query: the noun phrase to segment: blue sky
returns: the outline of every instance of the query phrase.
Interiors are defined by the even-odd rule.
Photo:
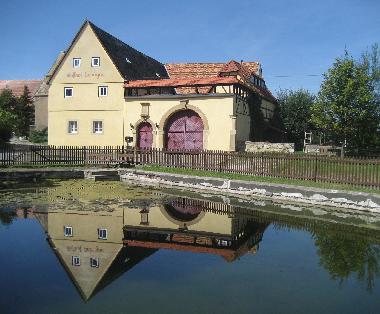
[[[230,60],[261,61],[267,85],[274,91],[280,88],[305,88],[317,93],[324,73],[337,57],[343,54],[345,46],[356,58],[374,42],[380,43],[380,0],[324,0],[250,1],[246,0],[234,1],[215,0],[167,1],[126,1],[94,1],[39,1],[1,0],[0,12],[1,45],[0,54],[0,79],[31,79],[43,77],[59,52],[67,48],[85,18],[139,50],[163,62],[226,62]]]

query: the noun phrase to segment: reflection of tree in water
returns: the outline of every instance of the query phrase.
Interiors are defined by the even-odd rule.
[[[10,211],[2,210],[0,208],[0,220],[1,224],[6,225],[10,225],[12,222],[16,217],[16,213],[14,211]]]
[[[320,264],[328,271],[334,280],[340,280],[340,284],[356,272],[358,280],[365,282],[367,286],[367,290],[371,292],[373,289],[375,284],[375,280],[380,274],[379,262],[380,258],[380,246],[369,239],[369,238],[349,236],[326,231],[314,234],[315,243],[318,248],[318,254],[320,258]]]

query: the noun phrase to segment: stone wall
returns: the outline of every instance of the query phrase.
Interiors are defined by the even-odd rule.
[[[260,142],[256,142],[246,141],[245,144],[245,151],[248,152],[270,152],[289,153],[294,153],[294,143],[280,143]]]

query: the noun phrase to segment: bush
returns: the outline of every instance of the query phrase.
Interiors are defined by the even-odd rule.
[[[29,137],[29,141],[35,143],[46,143],[48,140],[48,130],[49,129],[45,128],[41,130],[32,130],[30,133]]]

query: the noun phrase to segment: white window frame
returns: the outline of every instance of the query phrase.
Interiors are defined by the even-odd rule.
[[[94,120],[92,123],[92,132],[95,134],[103,134],[103,121],[101,120]],[[97,127],[96,124],[99,124],[100,122],[100,128],[99,125]]]
[[[81,58],[73,58],[73,68],[79,68],[81,65]],[[76,61],[78,61],[78,64],[76,64]]]
[[[91,257],[90,260],[90,267],[95,268],[99,268],[100,264],[99,262],[99,258]]]
[[[104,97],[108,96],[108,86],[99,86],[98,89],[98,97]]]
[[[73,227],[71,226],[64,226],[64,236],[67,237],[72,237],[73,235]]]
[[[75,266],[79,266],[81,265],[80,256],[72,256],[72,265]]]
[[[68,129],[67,129],[69,134],[78,134],[79,127],[78,126],[78,121],[76,120],[69,120],[68,123]],[[71,125],[72,123],[74,126],[74,122],[76,124],[76,128],[72,128]]]
[[[99,228],[98,231],[98,239],[107,240],[108,234],[108,232],[106,228]],[[105,235],[103,234],[105,231]]]
[[[100,57],[92,57],[91,60],[91,66],[94,67],[99,67],[100,65]],[[96,60],[98,61],[96,65],[94,61]]]
[[[64,87],[64,98],[69,98],[73,97],[73,87]],[[71,95],[67,95],[67,93],[65,93],[69,90],[71,90]]]

